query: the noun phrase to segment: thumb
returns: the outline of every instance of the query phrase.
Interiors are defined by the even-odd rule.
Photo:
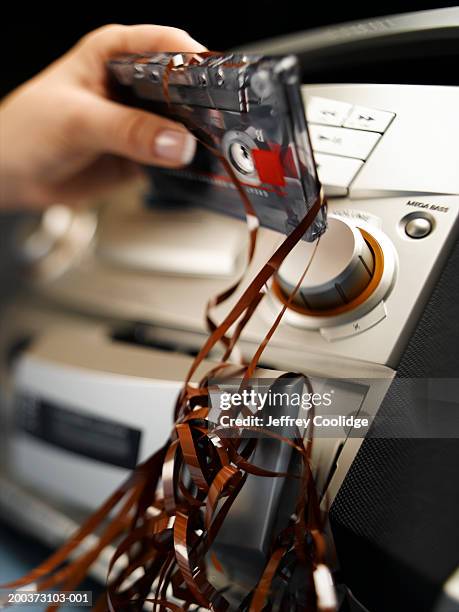
[[[94,96],[92,100],[84,136],[88,148],[92,149],[96,148],[98,153],[113,153],[140,163],[170,167],[175,167],[185,165],[191,162],[194,156],[196,145],[195,139],[182,125],[148,112],[124,106],[115,102]]]

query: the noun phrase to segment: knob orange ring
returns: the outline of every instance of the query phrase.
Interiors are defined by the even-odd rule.
[[[360,294],[348,303],[333,308],[321,310],[313,310],[296,304],[292,302],[288,305],[288,308],[303,315],[311,316],[330,317],[342,314],[350,311],[358,307],[370,297],[381,281],[384,269],[384,256],[383,251],[380,245],[374,237],[362,228],[358,228],[371,251],[374,259],[374,269],[372,277],[369,283]],[[275,295],[284,305],[288,304],[289,296],[285,294],[275,277],[273,277],[272,284],[272,290]]]

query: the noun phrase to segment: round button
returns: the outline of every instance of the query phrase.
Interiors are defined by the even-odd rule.
[[[411,219],[406,223],[405,230],[406,234],[411,238],[416,239],[422,238],[426,236],[431,232],[432,228],[432,224],[430,220],[424,217],[417,217]]]
[[[359,230],[344,219],[333,217],[329,217],[327,230],[316,247],[316,243],[300,242],[285,259],[277,274],[277,280],[282,290],[288,295],[292,292],[309,261],[311,262],[308,270],[294,299],[296,304],[309,310],[324,310],[338,307],[350,302],[360,294],[370,282],[374,269],[374,259],[371,251]]]
[[[71,265],[71,263],[87,249],[95,234],[97,219],[95,211],[90,209],[82,209],[75,211],[61,205],[54,205],[47,209],[40,219],[32,223],[26,223],[19,228],[17,236],[17,241],[22,259],[27,268],[29,274],[37,279],[46,280],[56,277]]]
[[[48,255],[56,245],[66,234],[70,228],[75,214],[67,207],[60,205],[54,205],[47,209],[38,220],[29,224],[25,224],[18,238],[21,246],[21,253],[25,261],[32,263],[38,261]]]

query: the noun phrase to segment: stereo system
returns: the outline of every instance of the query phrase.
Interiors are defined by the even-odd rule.
[[[52,206],[37,223],[22,226],[18,239],[28,283],[26,289],[3,311],[1,341],[2,418],[6,469],[0,479],[0,511],[11,521],[16,514],[38,536],[58,544],[66,535],[57,520],[46,522],[24,512],[25,500],[32,500],[62,517],[76,522],[109,494],[135,464],[156,450],[169,435],[177,389],[206,334],[203,316],[206,300],[231,284],[245,267],[247,237],[245,223],[198,207],[148,206],[148,181],[142,181],[82,211]],[[459,89],[449,86],[363,85],[304,85],[302,91],[318,172],[328,198],[328,230],[321,238],[311,267],[263,357],[262,368],[302,372],[334,383],[339,400],[350,415],[405,409],[399,396],[391,393],[393,381],[402,378],[458,378],[459,171]],[[339,437],[316,439],[312,466],[319,471],[324,502],[330,505],[331,526],[343,576],[357,600],[371,611],[409,609],[432,609],[458,560],[457,498],[448,494],[459,458],[457,440],[361,440],[344,429]],[[241,351],[251,356],[293,288],[315,245],[302,240],[285,260],[241,339]],[[246,279],[251,278],[282,240],[282,235],[263,227]],[[237,299],[237,294],[215,312],[220,319]]]

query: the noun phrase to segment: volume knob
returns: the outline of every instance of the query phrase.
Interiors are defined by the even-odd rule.
[[[296,304],[310,311],[322,311],[335,308],[349,303],[365,290],[371,279],[374,269],[374,259],[372,253],[361,232],[344,219],[330,216],[327,230],[318,244],[301,241],[286,258],[280,268],[276,279],[281,289],[287,296],[292,292],[305,268],[311,259],[309,268],[294,299]]]

